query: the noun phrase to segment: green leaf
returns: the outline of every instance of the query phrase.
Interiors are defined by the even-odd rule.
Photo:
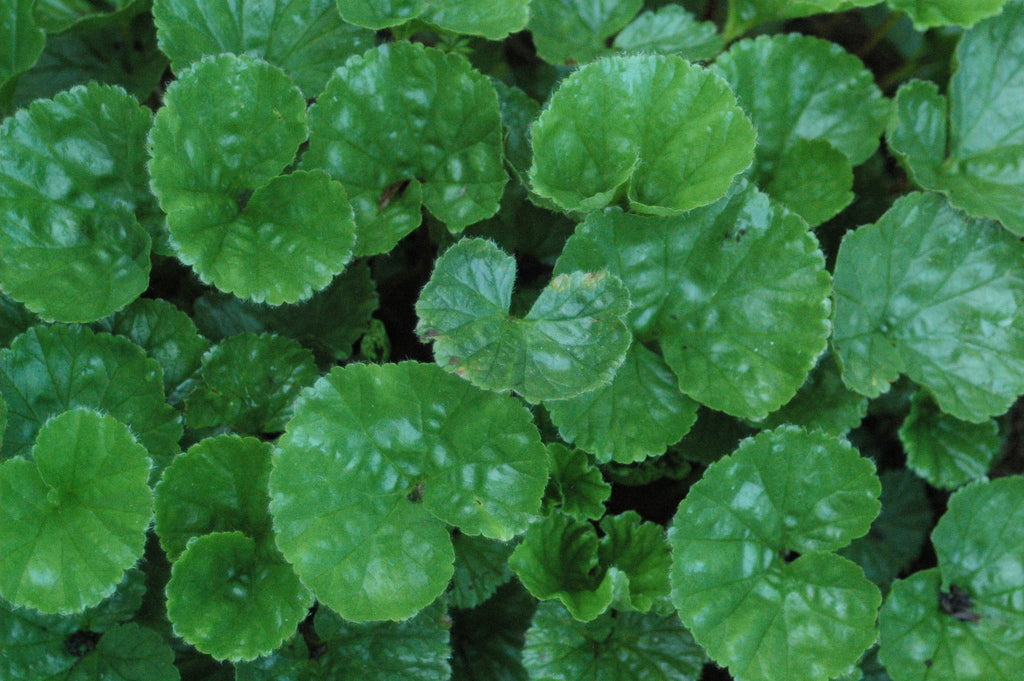
[[[843,435],[860,425],[868,410],[868,401],[866,397],[847,388],[841,378],[841,372],[834,355],[826,351],[792,400],[763,420],[756,422],[760,429],[771,429],[784,424],[801,426],[811,430],[816,429],[832,435]]]
[[[1024,210],[1018,197],[1024,189],[1024,133],[1016,123],[1016,114],[1024,100],[1024,3],[1016,0],[1007,4],[1001,15],[987,20],[965,32],[955,53],[956,70],[950,80],[948,99],[940,95],[933,84],[916,81],[906,84],[898,92],[887,135],[889,146],[908,167],[912,178],[923,187],[944,192],[953,204],[973,216],[995,218],[1017,235],[1024,235]],[[963,9],[978,7],[978,3],[969,3]]]
[[[814,15],[837,10],[849,6],[863,6],[876,4],[876,0],[734,0],[729,2],[725,34],[726,38],[730,40],[744,33],[755,26],[768,22]]]
[[[632,55],[611,57],[586,65],[564,80],[532,128],[534,160],[530,173],[534,191],[566,210],[590,212],[624,201],[636,212],[668,215],[708,204],[723,196],[736,176],[751,163],[756,133],[726,83],[718,76],[675,55]]]
[[[145,449],[136,441],[128,427],[109,416],[81,409],[55,416],[40,429],[30,460],[19,457],[0,463],[0,595],[16,605],[31,607],[46,613],[74,613],[96,604],[112,593],[126,571],[142,556],[147,528],[152,516],[152,493],[147,484],[150,462]]]
[[[453,612],[452,641],[452,681],[528,681],[528,675],[522,663],[522,650],[525,643],[525,634],[538,604],[516,580],[499,588],[496,594],[479,606],[471,610],[461,610]]]
[[[606,614],[590,623],[581,623],[571,618],[558,603],[541,603],[528,633],[522,660],[532,679],[551,681],[630,681],[637,678],[646,681],[695,681],[699,679],[706,656],[676,617],[624,612]]]
[[[779,203],[804,218],[811,227],[817,226],[832,218],[853,201],[853,169],[848,158],[826,141],[818,139],[812,140],[799,139],[786,147],[775,163],[772,171],[760,177],[760,181],[766,193]]]
[[[210,4],[199,0],[153,0],[153,14],[159,30],[160,49],[170,57],[174,71],[179,72],[202,57],[226,52],[259,58],[282,69],[299,85],[306,97],[314,97],[323,89],[335,66],[353,54],[359,54],[374,45],[375,39],[373,32],[342,22],[334,0],[243,0],[239,2]]]
[[[860,567],[832,553],[867,531],[879,508],[880,485],[872,464],[841,438],[784,426],[743,441],[735,453],[711,465],[681,503],[668,535],[673,554],[672,599],[684,623],[713,659],[743,681],[823,681],[844,672],[875,640],[874,622],[881,599],[878,588],[866,580]]]
[[[282,432],[292,413],[292,405],[302,389],[312,384],[319,374],[312,354],[292,339],[266,334],[259,335],[246,333],[230,337],[210,349],[202,358],[200,382],[186,400],[185,409],[186,423],[193,428],[203,428],[221,425],[228,425],[236,432],[249,434]]]
[[[13,0],[6,3],[0,11],[0,86],[5,81],[26,71],[34,65],[43,50],[45,42],[45,33],[36,24],[33,14],[35,0]]]
[[[887,4],[895,10],[907,13],[918,30],[923,31],[931,27],[953,25],[970,26],[983,19],[999,14],[1008,0],[972,0],[972,2],[963,2],[959,0],[887,0]]]
[[[586,63],[607,52],[607,41],[630,23],[642,6],[642,0],[537,0],[533,0],[529,25],[539,56],[549,63],[557,65]]]
[[[270,653],[292,634],[312,603],[312,595],[301,583],[290,565],[284,562],[276,550],[269,552],[261,550],[253,539],[239,532],[217,532],[193,539],[172,566],[172,576],[167,585],[167,612],[176,634],[195,647],[217,659],[248,660]]]
[[[539,114],[541,106],[522,90],[493,79],[492,83],[498,95],[502,124],[504,131],[504,151],[506,160],[517,179],[526,184],[526,176],[532,161],[532,149],[529,137],[529,127]]]
[[[984,477],[1000,453],[1001,443],[998,424],[992,419],[978,423],[965,422],[942,412],[926,394],[920,392],[914,395],[909,414],[899,429],[899,437],[907,454],[907,467],[936,487],[942,489],[953,489],[967,482]]]
[[[63,33],[72,29],[79,31],[95,30],[114,25],[148,8],[148,1],[141,0],[37,0],[35,10],[37,23],[50,34]]]
[[[653,11],[645,11],[640,14],[614,38],[613,47],[619,51],[640,52],[673,53],[692,61],[714,59],[724,48],[724,41],[715,24],[709,21],[699,21],[681,6],[670,4]]]
[[[301,162],[304,168],[322,168],[344,185],[352,201],[358,233],[356,255],[373,255],[390,251],[401,238],[419,226],[422,219],[421,204],[454,233],[496,213],[507,178],[502,163],[502,128],[497,98],[493,86],[462,57],[406,42],[384,44],[348,61],[338,68],[310,112],[311,132],[310,145]]]
[[[882,393],[902,372],[931,393],[942,410],[962,420],[980,422],[1006,411],[1024,388],[1024,331],[1017,322],[1024,299],[1024,282],[1019,273],[1024,263],[1024,244],[995,225],[964,216],[935,194],[912,194],[899,199],[879,221],[846,234],[838,254],[834,276],[835,302],[833,346],[842,367],[844,382],[853,389],[872,398]]]
[[[54,99],[37,102],[0,123],[0,214],[6,226],[0,233],[0,285],[6,293],[49,321],[84,322],[96,320],[131,302],[148,287],[150,238],[136,218],[135,211],[149,200],[145,177],[145,140],[151,114],[122,89],[93,84],[56,95]]]
[[[354,24],[377,30],[400,25],[418,19],[448,31],[485,37],[490,40],[499,40],[525,27],[530,13],[530,0],[385,0],[337,0],[343,19]]]
[[[272,521],[268,511],[269,497],[267,489],[270,470],[271,446],[254,438],[225,435],[202,440],[174,459],[164,472],[156,489],[155,530],[169,559],[176,560],[192,538],[216,532],[240,531],[261,545],[273,547]]]
[[[695,422],[698,404],[680,392],[675,375],[662,358],[638,342],[634,342],[627,353],[625,360],[610,384],[565,400],[553,400],[545,403],[561,437],[575,446],[592,453],[602,462],[612,460],[622,463],[631,463],[662,454],[667,446],[682,438]]]
[[[680,216],[663,218],[629,215],[615,209],[589,215],[566,245],[554,271],[606,269],[625,283],[632,302],[629,317],[634,334],[642,341],[657,340],[668,366],[675,372],[682,391],[704,405],[744,418],[762,418],[793,397],[824,348],[829,329],[828,277],[817,242],[802,219],[769,203],[768,197],[741,181],[723,199],[710,206]]]
[[[757,430],[748,422],[727,415],[723,413],[702,407],[698,412],[698,418],[690,432],[679,442],[672,446],[666,456],[676,454],[691,462],[706,465],[713,463],[735,450],[742,439],[756,434]]]
[[[355,238],[351,211],[344,189],[321,172],[298,172],[280,176],[307,135],[305,98],[291,80],[278,67],[247,57],[225,55],[205,58],[185,70],[167,90],[150,135],[152,186],[166,215],[172,245],[179,260],[192,267],[203,280],[240,297],[271,304],[294,303],[325,287],[350,261]],[[218,107],[204,106],[214,92],[223,105]]]
[[[588,519],[599,520],[605,513],[604,504],[611,495],[611,486],[602,479],[601,471],[593,465],[586,454],[578,450],[568,448],[557,443],[547,445],[551,471],[551,476],[545,496],[546,505],[560,508],[563,513],[580,520]]]
[[[866,535],[857,539],[840,551],[841,555],[855,562],[863,568],[868,579],[880,586],[888,584],[918,557],[933,521],[931,507],[922,482],[906,468],[881,472],[881,511]]]
[[[692,469],[691,463],[672,449],[661,456],[650,458],[638,463],[628,464],[610,463],[603,467],[604,474],[614,483],[632,487],[644,486],[663,479],[674,480],[684,480],[691,473]]]
[[[0,393],[0,444],[4,443],[3,442],[4,431],[6,430],[7,422],[7,404]]]
[[[182,432],[178,416],[165,402],[161,369],[157,362],[146,357],[143,350],[126,339],[93,332],[85,328],[55,326],[31,328],[13,341],[9,349],[0,351],[0,393],[8,403],[9,411],[1,458],[27,453],[42,425],[50,417],[78,407],[94,409],[110,415],[127,424],[157,462],[178,451],[177,442]]]
[[[422,340],[433,342],[435,360],[443,369],[455,373],[482,388],[495,391],[514,390],[529,402],[571,397],[608,383],[622,363],[631,339],[623,319],[629,308],[629,298],[620,281],[604,272],[574,272],[553,278],[522,320],[508,315],[517,263],[491,242],[480,239],[463,239],[437,259],[433,273],[415,306],[419,320],[416,330]]]
[[[432,365],[407,362],[387,365],[351,365],[333,370],[299,398],[294,415],[275,452],[270,480],[271,508],[279,547],[320,601],[349,620],[404,619],[424,607],[443,591],[451,576],[454,553],[446,525],[454,525],[467,534],[506,540],[523,531],[537,512],[547,477],[546,455],[529,413],[512,397],[486,393]]]
[[[22,304],[0,294],[0,347],[8,347],[16,337],[31,327],[42,323],[39,317],[30,311]]]
[[[210,342],[200,336],[191,318],[168,301],[161,299],[138,299],[126,308],[96,323],[94,327],[98,330],[125,337],[144,349],[148,355],[159,363],[162,369],[165,389],[168,394],[174,393],[199,367],[202,356],[210,346]]]
[[[452,537],[455,550],[455,562],[453,579],[448,593],[453,607],[458,608],[473,608],[491,597],[497,589],[511,579],[512,573],[507,564],[507,560],[514,547],[511,542],[501,541],[479,536],[471,536],[456,532]]]

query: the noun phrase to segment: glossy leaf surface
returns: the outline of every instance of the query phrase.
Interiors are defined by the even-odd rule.
[[[898,200],[878,222],[847,233],[840,248],[834,275],[835,303],[833,347],[842,365],[843,379],[849,387],[870,397],[878,396],[903,372],[930,392],[942,410],[965,421],[980,422],[1004,412],[1024,389],[1024,331],[1017,322],[1024,297],[1024,281],[1019,274],[1024,263],[1024,244],[992,223],[966,218],[935,194],[912,194]]]
[[[7,80],[31,68],[42,52],[45,42],[45,33],[36,24],[33,11],[35,2],[31,0],[13,0],[0,9],[0,86]]]
[[[374,45],[374,33],[342,22],[334,0],[243,0],[212,4],[198,0],[154,0],[153,13],[159,32],[160,48],[170,59],[176,73],[205,56],[225,53],[244,54],[264,60],[279,67],[297,83],[306,97],[314,97],[322,90],[335,66],[352,55],[361,53]]]
[[[623,51],[655,52],[669,54],[676,54],[691,61],[712,59],[722,51],[724,41],[713,22],[699,21],[681,6],[669,3],[654,11],[644,11],[614,37],[613,48]]]
[[[790,401],[763,420],[755,422],[759,428],[770,429],[785,424],[800,426],[812,430],[816,429],[834,435],[842,435],[857,427],[868,413],[868,398],[846,387],[841,378],[841,371],[833,354],[827,351],[819,360],[805,382]]]
[[[970,26],[981,20],[998,14],[1007,3],[1007,0],[974,0],[970,2],[962,2],[958,0],[886,0],[893,9],[906,12],[918,29],[923,31],[930,27],[951,25]]]
[[[131,302],[145,290],[149,280],[151,239],[134,214],[149,199],[145,171],[145,141],[151,114],[122,89],[90,84],[35,103],[0,123],[0,214],[6,227],[0,232],[0,284],[6,293],[49,321],[84,322],[96,320]]]
[[[879,508],[880,485],[872,463],[839,438],[784,426],[743,441],[735,453],[711,465],[681,503],[668,534],[673,553],[672,600],[684,622],[712,658],[742,680],[824,681],[853,664],[875,639],[874,621],[881,599],[878,589],[865,579],[859,567],[831,552],[866,533]],[[790,551],[800,555],[791,560],[785,558]]]
[[[942,412],[927,395],[918,392],[912,402],[911,411],[900,428],[899,436],[907,455],[907,466],[934,486],[943,489],[953,489],[967,482],[985,476],[1001,450],[1001,441],[998,424],[992,419],[978,423],[965,422]]]
[[[598,521],[605,513],[605,503],[611,494],[611,486],[603,480],[600,469],[593,465],[588,456],[584,452],[574,449],[570,449],[558,443],[552,443],[547,446],[550,464],[551,476],[545,495],[545,507],[554,506],[560,508],[563,513],[580,520],[589,519]]]
[[[0,465],[0,596],[16,604],[49,613],[74,613],[96,604],[112,593],[126,571],[142,556],[146,531],[152,516],[152,493],[147,484],[150,464],[146,451],[133,437],[128,427],[113,418],[89,410],[73,410],[51,419],[42,427],[33,448],[31,461],[17,456]]]
[[[446,525],[453,525],[465,532],[506,540],[523,530],[538,509],[547,474],[545,453],[528,412],[511,397],[486,393],[430,364],[402,363],[379,366],[355,364],[333,370],[303,394],[275,453],[270,481],[271,505],[279,547],[320,601],[350,620],[399,619],[411,616],[442,592],[452,574],[453,549]]]
[[[567,244],[554,272],[606,269],[625,283],[632,302],[628,321],[640,341],[657,340],[667,365],[675,372],[681,390],[695,400],[720,411],[747,418],[762,418],[789,400],[804,381],[824,347],[829,330],[828,277],[817,243],[802,219],[769,203],[768,196],[741,182],[716,204],[675,217],[657,218],[629,215],[614,209],[587,217]]]
[[[736,102],[734,94],[720,77],[675,55],[632,55],[606,58],[585,66],[563,80],[532,129],[534,160],[530,175],[534,191],[566,210],[589,212],[626,201],[636,213],[675,214],[710,203],[724,196],[734,177],[751,163],[755,136],[753,127]]]
[[[79,407],[94,409],[110,415],[127,424],[138,439],[157,461],[177,451],[177,442],[182,432],[178,416],[165,402],[161,369],[157,361],[147,358],[143,350],[126,339],[93,332],[81,327],[55,326],[32,328],[14,340],[9,348],[0,352],[0,391],[9,405],[8,424],[3,440],[2,457],[27,453],[43,423],[52,416]]]
[[[418,336],[425,341],[432,341],[436,364],[482,388],[497,391],[513,390],[530,402],[571,397],[609,382],[623,361],[631,338],[623,319],[629,308],[629,297],[620,280],[603,271],[575,272],[554,277],[541,293],[527,315],[520,319],[508,315],[516,272],[516,261],[488,240],[464,238],[436,260],[435,269],[416,304]]]
[[[310,112],[311,134],[309,150],[303,155],[302,167],[323,169],[345,186],[353,205],[358,232],[357,255],[372,255],[386,252],[421,223],[421,204],[454,233],[497,212],[507,178],[502,164],[502,129],[497,97],[488,80],[460,56],[406,42],[383,44],[339,67]]]
[[[642,7],[642,0],[536,0],[532,0],[529,27],[540,57],[551,64],[584,64],[607,52],[606,42],[627,25]]]
[[[384,3],[377,0],[336,0],[345,20],[360,26],[376,29],[380,29],[406,23],[415,18],[449,31],[486,37],[491,40],[500,40],[509,34],[523,29],[526,25],[530,10],[530,0],[388,0]]]
[[[344,189],[321,172],[301,172],[279,175],[291,161],[307,134],[305,99],[287,75],[274,66],[248,57],[225,55],[204,58],[182,73],[168,89],[150,135],[152,187],[167,215],[171,244],[178,258],[192,267],[203,280],[237,296],[271,304],[294,303],[325,287],[353,256],[354,225]],[[214,93],[224,104],[218,108],[203,105]]]
[[[757,25],[773,21],[814,15],[834,11],[849,4],[860,5],[874,4],[874,0],[735,0],[729,3],[725,32],[727,39],[735,38]]]

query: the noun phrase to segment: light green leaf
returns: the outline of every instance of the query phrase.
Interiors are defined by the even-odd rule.
[[[182,432],[178,416],[165,402],[161,369],[157,362],[146,357],[143,350],[124,338],[95,333],[82,327],[54,326],[31,328],[13,341],[9,349],[0,351],[0,393],[8,403],[9,411],[1,458],[27,453],[43,423],[52,416],[79,407],[95,409],[126,423],[157,462],[178,451],[177,442]]]
[[[0,10],[0,86],[7,80],[22,73],[32,67],[40,56],[45,44],[45,33],[36,24],[33,14],[35,0],[10,0]]]
[[[675,55],[632,55],[609,57],[583,67],[564,80],[532,128],[534,160],[530,173],[534,191],[566,210],[588,212],[626,201],[635,212],[670,215],[711,203],[724,195],[736,174],[747,168],[753,156],[755,131],[727,84],[718,76]]]
[[[230,337],[210,349],[202,358],[200,382],[186,400],[185,409],[186,423],[193,428],[203,428],[226,424],[237,432],[249,434],[282,432],[292,413],[292,405],[302,389],[312,384],[319,374],[312,354],[292,339],[266,334],[259,335],[247,333]]]
[[[634,463],[663,453],[666,447],[682,438],[695,421],[698,404],[680,391],[675,375],[662,358],[638,342],[634,342],[627,353],[625,360],[610,384],[566,400],[553,400],[545,403],[562,438],[595,455],[600,462],[612,460],[622,463]]]
[[[970,26],[983,19],[999,14],[1008,0],[974,0],[967,2],[960,0],[886,0],[888,5],[898,11],[906,12],[913,21],[916,29],[924,31],[931,27],[953,25]]]
[[[681,6],[669,3],[655,11],[644,11],[639,15],[614,38],[613,47],[621,51],[654,52],[658,53],[675,54],[692,61],[714,59],[724,48],[724,41],[715,24],[709,21],[699,21]]]
[[[671,565],[671,558],[663,527],[655,523],[643,522],[638,514],[633,511],[628,511],[615,515],[608,515],[601,521],[599,526],[604,535],[599,546],[599,553],[602,563],[608,565],[613,584],[614,594],[613,607],[621,611],[656,612],[660,614],[670,613],[674,610],[669,600],[669,573]]]
[[[344,189],[321,172],[298,172],[280,176],[307,135],[305,98],[288,76],[272,65],[247,57],[225,55],[205,58],[185,70],[167,90],[150,135],[152,186],[166,215],[171,244],[178,258],[194,269],[201,279],[240,297],[271,304],[294,303],[325,287],[351,259],[354,242],[354,225]],[[215,95],[223,105],[211,108],[202,104]]]
[[[618,32],[627,26],[641,8],[643,0],[532,0],[529,28],[540,57],[549,63],[557,65],[586,63],[607,52],[607,41]]]
[[[348,22],[374,29],[381,29],[399,25],[417,19],[453,32],[481,36],[493,40],[499,40],[525,27],[530,13],[530,0],[337,0],[342,17]]]
[[[593,465],[586,454],[576,449],[570,449],[558,443],[547,444],[551,471],[551,476],[545,496],[546,505],[560,508],[563,513],[580,520],[589,519],[598,521],[605,513],[604,504],[611,495],[611,486],[602,479],[601,471]]]
[[[206,56],[228,52],[259,58],[280,68],[298,84],[306,97],[315,97],[322,90],[335,66],[353,54],[359,54],[375,44],[373,32],[342,22],[334,0],[239,0],[229,3],[210,3],[199,0],[154,0],[153,13],[157,26],[161,50],[170,57],[173,70],[179,73],[190,64]]]
[[[968,423],[942,412],[926,394],[919,392],[913,398],[910,412],[899,430],[899,437],[907,454],[907,467],[936,487],[943,489],[953,489],[965,483],[985,476],[1001,451],[1001,441],[998,424],[992,419],[978,423]]]
[[[575,622],[558,603],[549,602],[541,604],[529,630],[522,660],[532,679],[551,681],[698,681],[707,656],[676,617],[626,612],[609,613],[594,621],[587,623]]]
[[[921,187],[944,192],[953,204],[974,216],[999,219],[1014,234],[1024,235],[1024,205],[1018,199],[1024,187],[1024,131],[1017,123],[1017,113],[1024,102],[1024,1],[1016,0],[1008,3],[1000,16],[988,19],[965,32],[955,54],[956,71],[950,80],[948,99],[940,95],[933,84],[916,81],[906,84],[898,92],[887,135],[889,146],[908,167],[912,177]],[[975,2],[962,5],[965,10],[977,7]]]
[[[210,346],[210,342],[200,336],[191,318],[165,299],[138,299],[126,308],[96,323],[94,329],[125,337],[144,349],[149,356],[157,361],[162,368],[165,390],[169,395],[178,388],[199,368],[202,355]]]
[[[481,239],[463,239],[437,259],[433,273],[415,306],[419,321],[415,331],[423,341],[433,341],[435,360],[445,370],[453,372],[481,388],[496,391],[514,390],[529,402],[571,397],[610,382],[623,360],[631,339],[623,319],[629,308],[629,298],[620,281],[606,272],[575,272],[554,277],[539,296],[527,315],[520,320],[509,315],[516,268],[515,260],[492,243]]]
[[[372,255],[386,252],[422,222],[421,203],[453,233],[496,213],[507,178],[502,163],[502,128],[496,93],[487,78],[473,69],[464,57],[406,42],[384,44],[340,66],[310,111],[311,143],[301,162],[304,168],[321,168],[344,185],[352,201],[358,233],[356,255]]]
[[[1024,300],[1024,244],[994,224],[965,217],[935,194],[912,194],[899,199],[878,222],[845,234],[837,259],[834,278],[835,302],[833,346],[842,367],[844,382],[853,389],[872,398],[882,393],[902,372],[931,393],[942,410],[962,420],[980,422],[1006,411],[1024,388],[1024,329],[1017,323]]]
[[[134,212],[149,201],[145,175],[145,140],[151,113],[120,88],[90,84],[33,104],[0,124],[0,217],[6,225],[0,232],[0,285],[6,293],[49,321],[86,322],[101,318],[137,298],[148,287],[150,238],[138,221]]]
[[[453,612],[452,641],[452,681],[528,681],[528,675],[522,663],[522,649],[525,643],[525,634],[536,609],[537,601],[515,580],[498,589],[495,595],[474,609]]]
[[[66,412],[48,421],[39,432],[30,461],[18,456],[0,465],[0,596],[17,605],[31,607],[46,613],[72,613],[96,604],[113,592],[127,570],[142,556],[146,531],[152,516],[152,493],[147,484],[150,462],[145,449],[135,440],[128,427],[109,416],[82,409]]]
[[[507,560],[514,548],[512,542],[501,541],[479,536],[471,536],[456,532],[452,537],[455,550],[455,560],[453,580],[448,591],[452,607],[459,608],[473,608],[491,597],[499,587],[508,582],[512,577],[512,573],[507,564]]]
[[[523,531],[537,512],[547,477],[546,455],[528,411],[510,396],[486,393],[432,365],[407,362],[387,365],[351,365],[333,370],[299,398],[294,415],[275,451],[270,481],[271,507],[279,547],[320,601],[350,620],[404,619],[424,607],[443,591],[451,576],[454,553],[446,525],[454,525],[466,533],[506,540]]]
[[[95,0],[37,0],[35,10],[37,23],[50,34],[63,33],[72,29],[79,31],[95,30],[116,24],[148,8],[148,2],[144,0],[103,0],[99,2]]]
[[[262,546],[273,547],[272,521],[268,511],[269,495],[267,490],[270,468],[271,446],[254,438],[225,435],[202,440],[174,459],[164,472],[156,489],[155,530],[169,559],[176,560],[192,538],[216,532],[240,531]]]
[[[167,585],[167,612],[176,634],[195,647],[217,659],[248,660],[270,653],[292,634],[313,602],[311,594],[301,583],[290,565],[283,561],[277,551],[265,552],[254,541],[240,532],[217,532],[193,539],[172,566],[171,578]]]
[[[606,269],[626,283],[632,303],[629,316],[633,332],[642,341],[657,340],[668,366],[675,372],[681,391],[709,407],[746,418],[762,418],[792,398],[823,350],[828,332],[829,280],[817,242],[802,219],[769,203],[768,197],[741,181],[718,203],[680,216],[663,218],[630,215],[614,209],[588,216],[567,244],[554,272]]]
[[[866,580],[860,567],[832,553],[867,531],[879,508],[880,485],[872,464],[841,438],[784,426],[743,441],[735,453],[711,465],[681,503],[668,535],[673,554],[672,599],[683,621],[713,659],[744,681],[822,681],[845,672],[875,640],[874,622],[881,597],[877,587]]]
[[[855,539],[851,544],[840,551],[840,555],[852,560],[862,567],[868,579],[880,586],[887,585],[902,571],[907,568],[919,555],[933,521],[930,502],[926,495],[923,483],[912,473],[905,469],[883,471],[880,476],[882,490],[880,498],[882,509],[865,536]]]

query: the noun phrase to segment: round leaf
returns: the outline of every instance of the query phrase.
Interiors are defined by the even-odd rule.
[[[529,27],[539,56],[549,63],[557,65],[586,63],[607,52],[607,41],[626,26],[642,7],[642,0],[532,0]]]
[[[818,226],[836,215],[854,199],[853,188],[854,176],[850,160],[829,143],[819,139],[811,140],[800,139],[787,146],[775,163],[771,171],[759,176],[759,180],[765,190],[773,199],[804,218],[810,226]]]
[[[178,451],[177,442],[182,432],[177,413],[165,403],[161,368],[157,362],[146,357],[143,350],[124,338],[95,333],[85,328],[55,326],[32,328],[14,340],[10,348],[0,352],[0,393],[9,404],[8,426],[3,439],[2,457],[27,453],[43,423],[50,417],[77,407],[91,408],[110,415],[129,425],[135,435],[157,461]]]
[[[485,393],[432,365],[404,363],[384,365],[352,365],[334,369],[303,394],[274,455],[270,484],[271,504],[279,548],[320,600],[346,618],[357,621],[407,618],[442,593],[452,574],[453,547],[445,524],[461,528],[465,533],[506,540],[523,530],[538,509],[546,480],[546,456],[528,412],[512,397]]]
[[[238,2],[210,4],[201,0],[154,0],[153,15],[157,25],[161,51],[169,57],[176,73],[203,57],[227,52],[260,58],[282,69],[298,84],[307,97],[315,97],[323,88],[335,66],[351,55],[361,53],[374,45],[374,34],[341,21],[335,0],[242,0]]]
[[[312,603],[311,595],[302,585],[290,566],[273,555],[258,551],[255,541],[239,532],[219,532],[194,539],[174,563],[167,587],[167,613],[176,634],[195,647],[217,659],[250,660],[275,650],[292,634]]]
[[[240,297],[272,304],[293,303],[326,286],[351,260],[355,228],[344,189],[321,172],[298,172],[282,176],[278,174],[290,163],[307,134],[305,99],[287,75],[272,65],[247,57],[225,55],[204,58],[182,73],[168,89],[150,135],[152,185],[167,218],[172,247],[180,260],[193,268],[203,280]],[[215,108],[204,105],[213,95],[222,103]]]
[[[982,19],[999,14],[1008,0],[972,0],[972,2],[963,2],[959,0],[887,0],[889,6],[898,11],[906,12],[913,21],[916,29],[923,31],[931,27],[954,25],[970,26]]]
[[[338,0],[338,6],[345,20],[367,28],[379,29],[396,26],[417,18],[451,32],[482,36],[492,40],[500,40],[510,33],[522,30],[526,25],[529,14],[530,0],[391,0],[384,2],[377,0]]]
[[[657,340],[684,393],[711,408],[746,418],[762,418],[794,396],[824,348],[829,331],[829,279],[816,241],[801,218],[771,205],[767,197],[746,183],[738,183],[722,201],[677,217],[657,218],[629,215],[615,209],[588,216],[568,242],[554,272],[607,269],[625,283],[631,297],[630,323],[639,340]]]
[[[99,319],[137,298],[149,284],[151,238],[136,219],[135,211],[149,200],[145,180],[145,140],[151,114],[121,88],[93,84],[76,87],[51,99],[37,102],[0,123],[0,216],[6,227],[0,231],[0,285],[5,293],[46,319],[68,322],[86,322]]]
[[[1024,388],[1024,330],[1018,322],[1024,302],[1024,244],[995,225],[966,218],[935,194],[912,194],[899,199],[879,221],[846,234],[839,250],[834,276],[835,304],[833,345],[842,366],[843,380],[853,389],[872,398],[880,394],[903,372],[931,393],[942,410],[962,420],[980,422],[1006,411]]]
[[[514,390],[529,402],[570,397],[610,382],[623,360],[631,340],[623,319],[629,308],[629,298],[620,281],[604,272],[592,273],[576,272],[554,277],[541,293],[527,315],[522,320],[508,316],[516,271],[516,261],[488,240],[466,238],[450,248],[435,262],[435,269],[415,306],[419,321],[416,330],[422,340],[433,341],[436,364],[482,388],[497,391]]]
[[[778,20],[808,16],[834,11],[844,4],[862,5],[875,4],[875,0],[732,0],[728,5],[727,23],[725,29],[726,38],[731,40],[757,25]]]
[[[16,604],[49,613],[73,613],[95,604],[112,593],[126,571],[142,556],[146,530],[152,516],[152,493],[147,484],[150,464],[145,448],[138,444],[127,427],[113,418],[83,409],[66,412],[48,421],[39,432],[30,461],[19,457],[0,463],[0,596]]]
[[[311,143],[301,162],[304,168],[322,168],[344,185],[352,201],[358,233],[357,256],[385,253],[422,222],[421,203],[454,233],[497,212],[507,178],[502,163],[502,129],[497,97],[493,86],[462,57],[406,42],[384,44],[348,61],[339,67],[310,111]]]
[[[628,199],[631,210],[644,213],[675,214],[711,203],[725,194],[734,177],[751,163],[756,132],[726,83],[718,76],[675,55],[634,55],[611,57],[586,65],[565,79],[531,129],[535,158],[530,173],[534,191],[566,210],[590,212]]]
[[[861,655],[875,639],[874,622],[881,599],[878,588],[866,580],[860,567],[830,552],[866,533],[879,508],[880,485],[872,463],[839,438],[784,426],[743,441],[735,453],[711,465],[681,503],[668,534],[673,553],[672,598],[681,618],[714,660],[743,680],[824,681],[841,673]]]
[[[627,51],[673,53],[691,61],[712,59],[721,52],[724,42],[715,24],[709,21],[699,21],[689,12],[679,5],[667,4],[654,11],[644,11],[614,37],[613,47],[618,50]]]

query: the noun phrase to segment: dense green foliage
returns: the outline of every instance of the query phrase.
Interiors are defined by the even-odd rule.
[[[0,680],[35,681],[1020,681],[1024,676],[1024,30],[1022,0],[0,0]]]

